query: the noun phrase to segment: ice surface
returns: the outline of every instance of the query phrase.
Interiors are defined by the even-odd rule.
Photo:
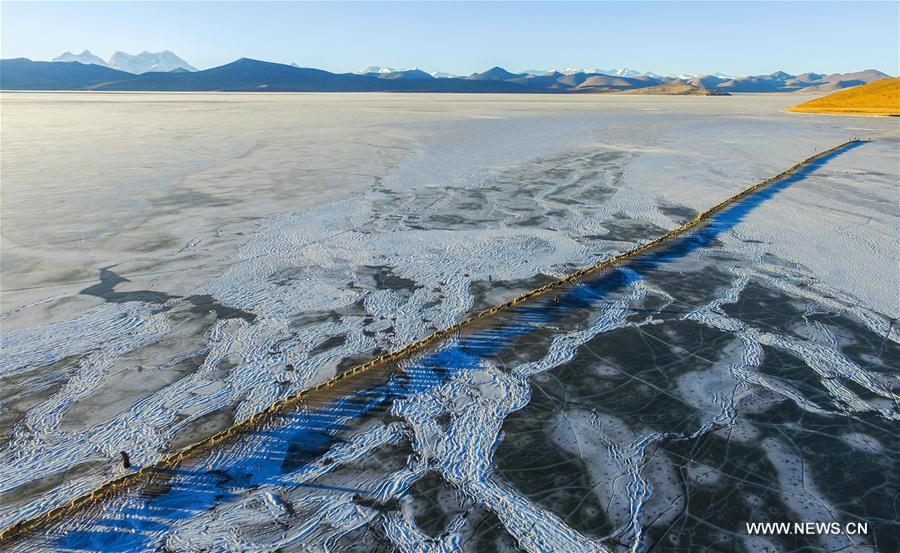
[[[116,474],[115,459],[125,449],[138,467],[311,386],[358,361],[415,340],[470,313],[662,233],[738,190],[855,134],[878,139],[841,153],[712,221],[706,230],[563,293],[560,304],[542,299],[404,365],[398,374],[360,383],[359,394],[314,406],[182,467],[162,487],[125,494],[94,510],[51,527],[40,540],[19,542],[24,550],[167,548],[174,550],[373,550],[629,550],[720,547],[873,546],[874,536],[800,540],[747,536],[742,523],[759,520],[871,520],[881,548],[898,546],[889,497],[896,483],[898,387],[897,137],[892,121],[788,115],[777,110],[793,101],[780,95],[723,98],[285,95],[3,95],[3,356],[0,364],[5,442],[0,451],[0,524],[10,524],[84,492]],[[123,121],[155,122],[138,137]]]

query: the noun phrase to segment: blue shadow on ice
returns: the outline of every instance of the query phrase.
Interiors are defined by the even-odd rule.
[[[224,448],[193,464],[216,468],[180,468],[158,476],[165,484],[127,492],[108,500],[109,504],[94,518],[69,521],[78,530],[68,530],[66,523],[48,533],[49,545],[58,550],[120,552],[156,549],[167,532],[180,522],[239,499],[244,491],[263,486],[298,486],[284,478],[319,458],[341,440],[336,434],[353,420],[388,409],[393,401],[426,391],[463,371],[477,369],[483,362],[511,345],[513,340],[561,317],[570,309],[601,308],[600,300],[627,287],[647,273],[710,245],[722,234],[743,220],[751,211],[783,190],[804,179],[835,157],[862,144],[852,143],[805,166],[789,176],[745,198],[712,217],[695,230],[623,264],[629,271],[617,270],[603,273],[560,292],[559,303],[550,298],[539,299],[508,311],[508,315],[493,325],[485,325],[474,332],[465,332],[442,348],[412,362],[381,384],[352,393],[323,407],[282,416],[277,426],[247,434],[234,446]],[[334,491],[366,495],[368,490],[309,485]]]

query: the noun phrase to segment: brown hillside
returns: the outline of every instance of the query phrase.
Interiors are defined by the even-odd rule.
[[[900,77],[884,79],[860,86],[838,91],[789,108],[786,111],[811,113],[900,116]]]
[[[625,94],[660,95],[694,95],[707,96],[716,95],[729,96],[730,94],[726,92],[721,92],[704,87],[677,81],[669,82],[660,85],[621,92]]]

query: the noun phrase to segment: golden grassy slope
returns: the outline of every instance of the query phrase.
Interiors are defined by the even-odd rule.
[[[900,77],[895,78],[887,78],[863,85],[838,91],[816,99],[788,108],[787,111],[813,113],[836,114],[883,115],[900,116]]]

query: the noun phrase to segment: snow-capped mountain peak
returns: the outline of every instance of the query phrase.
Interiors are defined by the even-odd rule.
[[[709,74],[703,73],[688,74],[684,73],[672,74],[668,75],[668,77],[680,80],[687,81],[694,79],[698,79],[708,77],[715,77],[722,80],[729,80],[738,78],[737,76],[729,75],[724,74],[719,72]]]
[[[81,54],[74,54],[68,51],[50,60],[53,62],[79,62],[85,64],[93,64],[106,67],[107,63],[97,56],[92,53],[88,50],[84,50]]]
[[[381,66],[376,66],[372,65],[374,66],[369,66],[358,71],[356,71],[356,74],[362,74],[362,75],[375,73],[376,74],[384,74],[393,73],[398,71],[398,69]]]
[[[148,72],[168,72],[179,68],[188,71],[196,71],[196,69],[172,52],[165,50],[161,52],[149,52],[145,51],[135,55],[131,55],[120,51],[115,53],[108,61],[108,66],[120,70],[136,74],[140,74]]]
[[[610,72],[605,74],[611,74],[618,77],[636,77],[641,75],[642,73],[633,69],[627,68],[619,68],[615,69],[611,69]]]
[[[440,71],[423,71],[419,67],[401,68],[395,68],[383,66],[373,65],[364,68],[355,72],[356,74],[365,75],[373,75],[373,74],[382,76],[396,73],[414,71],[422,71],[428,74],[435,78],[458,78],[462,76]]]
[[[581,67],[583,68],[570,67],[566,68],[561,68],[548,71],[548,73],[557,72],[567,75],[579,73],[594,74],[599,74],[618,77],[636,77],[644,75],[647,76],[655,75],[651,73],[642,73],[636,70],[628,68],[618,68],[606,69],[598,67]]]
[[[131,73],[139,74],[151,71],[167,72],[179,69],[187,71],[196,71],[196,69],[172,52],[167,50],[160,52],[150,52],[144,51],[137,55],[131,55],[120,51],[115,53],[107,62],[87,50],[85,50],[80,54],[74,54],[68,51],[52,59],[53,62],[79,62],[85,64],[93,64],[112,68]]]

